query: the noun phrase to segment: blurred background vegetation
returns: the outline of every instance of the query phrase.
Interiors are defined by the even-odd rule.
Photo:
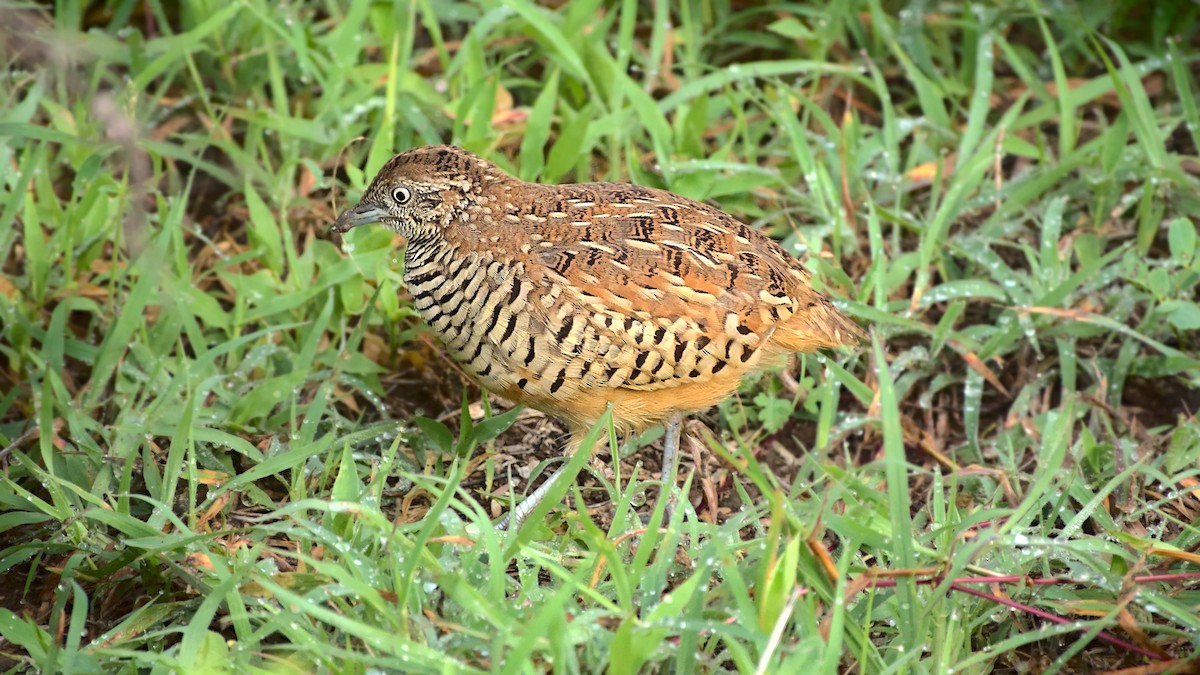
[[[1191,658],[1200,642],[1200,332],[1200,190],[1200,4],[1180,1],[815,2],[530,0],[353,2],[66,0],[0,6],[0,432],[0,664],[14,672],[600,672],[1090,672]],[[403,245],[379,227],[334,240],[328,226],[395,151],[449,141],[485,155],[528,181],[635,181],[711,202],[783,241],[876,337],[860,354],[801,358],[789,372],[762,377],[702,419],[685,460],[690,500],[669,524],[656,506],[655,431],[623,451],[606,447],[580,475],[566,505],[515,534],[494,533],[489,524],[557,460],[562,432],[552,420],[485,395],[460,375],[416,319],[402,285]],[[1039,584],[970,583],[1027,576]]]

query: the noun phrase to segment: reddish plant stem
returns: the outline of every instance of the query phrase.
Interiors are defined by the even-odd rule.
[[[1034,585],[1085,584],[1074,579],[1053,577],[1045,578],[1034,578],[1016,575],[1008,575],[992,577],[969,577],[955,578],[951,580],[951,584],[984,584],[1001,583],[1008,584],[1021,583]],[[1132,578],[1133,583],[1141,583],[1183,581],[1200,579],[1200,573],[1177,573],[1171,574],[1137,576]],[[897,582],[896,578],[876,579],[871,585],[876,588],[887,588],[894,587]],[[944,581],[943,577],[931,577],[922,579],[915,579],[914,583],[921,585],[930,585]]]
[[[968,584],[1017,584],[1038,585],[1083,584],[1076,580],[1052,577],[1046,578],[1034,578],[1017,575],[991,577],[963,577],[950,580],[950,589],[989,600],[996,603],[1031,614],[1045,620],[1060,624],[1069,624],[1069,620],[1041,609],[969,587]],[[1118,638],[1101,630],[1096,637],[1115,646],[1128,650],[1154,660],[1164,660],[1165,657]],[[1174,582],[1200,579],[1200,573],[1172,573],[1166,574],[1135,576],[1131,579],[1135,583]],[[896,587],[898,578],[880,578],[872,581],[871,588],[885,588]],[[912,579],[917,585],[930,585],[943,582],[945,577],[935,577]]]
[[[950,587],[954,590],[972,595],[1031,614],[1048,621],[1060,624],[1067,624],[1072,622],[1063,618],[1035,607],[952,582]],[[1103,631],[1096,633],[1096,637],[1117,647],[1134,652],[1154,660],[1165,660],[1162,656],[1120,639]]]

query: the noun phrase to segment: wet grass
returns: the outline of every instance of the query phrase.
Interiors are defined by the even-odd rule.
[[[0,7],[0,140],[0,466],[0,660],[16,672],[252,671],[861,672],[1091,671],[1191,658],[1200,644],[1200,426],[1200,254],[1196,227],[1200,204],[1200,8],[1188,3],[975,4],[813,3],[766,7],[740,1],[625,2],[181,3],[146,1]],[[666,524],[657,499],[657,451],[615,453],[600,426],[596,462],[578,455],[568,499],[514,534],[495,533],[489,524],[558,461],[561,432],[552,421],[485,396],[462,378],[414,316],[402,284],[403,248],[378,227],[335,241],[328,226],[396,150],[447,140],[485,155],[530,181],[629,180],[712,202],[783,241],[874,335],[860,353],[801,358],[787,374],[763,376],[695,425],[685,455],[690,501]]]

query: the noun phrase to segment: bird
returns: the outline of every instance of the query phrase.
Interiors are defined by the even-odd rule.
[[[810,273],[775,240],[713,206],[658,189],[614,182],[543,184],[519,180],[485,158],[453,145],[415,147],[394,156],[382,166],[356,205],[339,214],[332,229],[342,235],[358,225],[379,224],[399,235],[405,248],[403,278],[415,309],[464,371],[487,390],[565,422],[571,434],[566,453],[576,452],[587,431],[610,409],[617,433],[637,433],[657,424],[665,427],[662,472],[664,491],[674,487],[683,417],[713,406],[734,393],[746,375],[784,364],[794,355],[861,343],[864,330],[812,286]],[[565,470],[565,464],[499,522],[497,529],[518,528]]]

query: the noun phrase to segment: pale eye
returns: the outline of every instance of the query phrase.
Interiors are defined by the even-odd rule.
[[[400,186],[394,189],[392,193],[392,197],[397,204],[403,205],[410,201],[412,197],[412,192],[408,188]]]

